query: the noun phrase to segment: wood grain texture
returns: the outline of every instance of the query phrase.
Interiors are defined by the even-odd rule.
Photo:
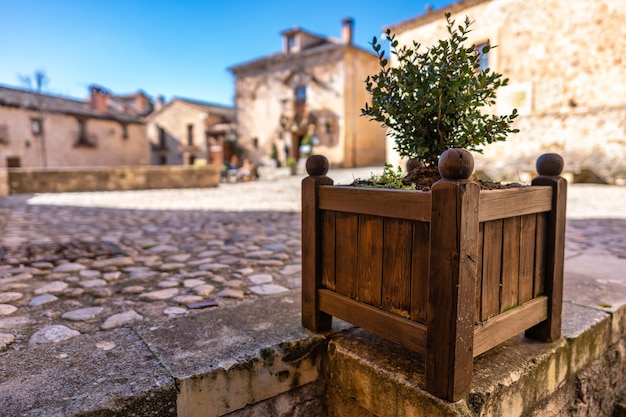
[[[335,267],[336,273],[335,290],[340,294],[352,298],[356,298],[357,272],[357,260],[358,248],[357,244],[358,238],[358,215],[345,213],[336,213],[336,219],[335,223],[336,233],[336,245]]]
[[[519,280],[519,303],[522,304],[533,298],[534,272],[536,233],[536,214],[520,216],[520,243]]]
[[[548,254],[546,251],[547,243],[547,213],[540,213],[536,215],[535,255],[533,292],[534,296],[543,295],[545,287],[546,261]]]
[[[387,311],[401,316],[406,318],[410,318],[411,296],[411,275],[413,232],[413,226],[411,221],[387,218],[384,220],[383,265],[382,308]]]
[[[548,211],[552,208],[551,189],[548,187],[523,187],[521,188],[515,188],[499,190],[494,190],[482,191],[480,194],[480,202],[479,221],[484,222],[491,220],[528,214]]]
[[[426,344],[426,327],[423,325],[376,308],[347,298],[327,290],[320,290],[320,308],[324,311],[330,314],[382,337],[386,339],[420,353],[424,352]]]
[[[356,299],[376,307],[381,307],[381,293],[383,274],[383,218],[377,216],[361,215],[358,218],[358,259],[357,272]]]
[[[548,308],[548,319],[527,331],[527,336],[537,339],[552,342],[560,338],[561,331],[563,292],[564,258],[566,220],[567,182],[563,177],[539,176],[532,181],[533,186],[549,186],[553,189],[552,202],[552,210],[548,212],[547,221],[546,256],[544,292],[549,299]]]
[[[429,294],[427,313],[426,386],[430,393],[450,401],[456,401],[464,396],[470,388],[472,375],[474,300],[476,284],[477,240],[479,232],[478,211],[479,189],[477,184],[463,180],[455,181],[441,180],[432,187],[431,241],[429,279]]]
[[[310,176],[303,179],[302,184],[302,228],[301,232],[302,238],[302,323],[304,327],[316,332],[328,330],[332,325],[332,316],[320,311],[319,306],[318,290],[322,279],[322,259],[321,236],[322,222],[321,215],[317,207],[319,186],[333,184],[333,180],[325,176]]]
[[[475,298],[474,321],[475,323],[479,323],[481,321],[482,313],[482,297],[483,275],[483,261],[484,253],[483,255],[484,227],[484,221],[479,224],[479,229],[477,243],[477,251],[478,255],[477,264],[477,275],[475,284]]]
[[[481,304],[481,320],[485,320],[497,315],[500,311],[500,289],[501,277],[502,255],[502,242],[503,220],[492,220],[484,223],[483,251],[482,260],[482,288],[481,293],[482,297]]]
[[[410,316],[412,320],[422,323],[426,323],[428,293],[428,274],[429,262],[430,230],[429,223],[416,221],[413,224],[413,244],[411,282],[411,299]]]
[[[543,321],[548,317],[548,298],[544,296],[534,299],[497,316],[490,320],[476,327],[474,335],[474,355],[475,357],[483,353],[534,325]]]
[[[520,250],[520,216],[516,216],[507,218],[503,220],[503,243],[502,266],[502,275],[500,312],[503,312],[518,305],[519,295],[519,278]]]
[[[376,189],[353,187],[321,187],[320,192],[319,208],[329,210],[389,217],[412,220],[429,221],[431,208],[431,193],[421,191]]]
[[[321,211],[322,219],[322,231],[321,235],[322,245],[321,253],[322,257],[322,274],[321,287],[335,290],[335,267],[336,247],[335,212],[329,211]]]

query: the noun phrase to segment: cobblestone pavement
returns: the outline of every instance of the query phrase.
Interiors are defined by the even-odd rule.
[[[214,308],[300,288],[301,269],[300,234],[300,177],[289,177],[272,181],[238,184],[223,184],[216,189],[47,194],[9,197],[0,200],[0,247],[3,251],[0,267],[0,349],[21,349],[28,343],[43,343],[61,340],[85,333],[125,326],[138,321],[159,322],[174,316],[193,314],[205,308]],[[626,258],[626,187],[570,187],[569,191],[569,213],[567,243],[568,255],[592,251]],[[355,172],[339,171],[329,174],[338,182],[347,183],[354,177],[370,176],[366,169]]]

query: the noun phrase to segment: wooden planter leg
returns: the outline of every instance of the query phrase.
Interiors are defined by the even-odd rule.
[[[326,176],[329,166],[328,160],[323,155],[311,155],[306,162],[306,169],[309,176],[303,179],[302,184],[302,318],[303,326],[315,332],[330,330],[332,323],[332,316],[319,310],[319,300],[318,291],[322,277],[321,234],[321,213],[318,207],[318,194],[320,185],[333,185],[333,180]]]
[[[532,181],[532,185],[543,186],[551,186],[553,190],[552,199],[552,210],[548,213],[547,224],[545,280],[544,294],[549,297],[548,310],[548,319],[540,323],[526,331],[526,336],[532,338],[548,342],[552,342],[561,337],[561,322],[563,291],[564,256],[566,217],[567,181],[560,176],[565,162],[559,154],[542,154],[538,159],[536,165],[539,176]]]
[[[479,222],[478,218],[479,186],[467,180],[473,171],[473,160],[470,152],[453,149],[445,152],[440,158],[439,171],[443,178],[432,187],[432,215],[431,219],[429,285],[427,312],[426,389],[432,394],[450,401],[457,401],[467,393],[470,387],[473,368],[473,349],[475,294],[475,284],[477,272]],[[452,150],[451,156],[446,154]]]

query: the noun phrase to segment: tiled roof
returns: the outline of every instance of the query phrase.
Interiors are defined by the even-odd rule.
[[[19,108],[38,111],[39,110],[50,113],[58,113],[102,119],[108,119],[130,123],[142,123],[139,118],[131,114],[125,114],[111,109],[106,113],[99,112],[92,108],[88,102],[63,97],[37,93],[3,86],[0,86],[0,106]]]
[[[233,107],[192,99],[177,97],[173,97],[172,101],[177,100],[199,107],[203,111],[212,114],[233,118],[234,116],[234,111]]]

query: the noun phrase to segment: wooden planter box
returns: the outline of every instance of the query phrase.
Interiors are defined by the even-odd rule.
[[[321,155],[311,156],[307,161],[308,176],[302,181],[302,319],[304,327],[317,332],[330,329],[332,315],[425,355],[426,389],[438,397],[452,401],[462,398],[470,389],[473,358],[523,331],[530,337],[549,342],[560,338],[565,227],[566,181],[559,176],[563,166],[560,156],[547,153],[538,159],[537,167],[540,176],[534,179],[531,187],[487,191],[465,178],[445,178],[434,185],[431,192],[333,186],[333,180],[327,177],[328,161]]]

